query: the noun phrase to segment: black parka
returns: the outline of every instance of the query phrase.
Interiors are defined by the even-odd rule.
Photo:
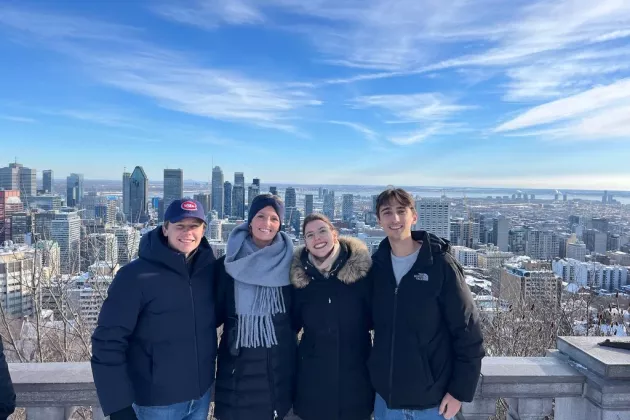
[[[373,298],[374,345],[368,364],[373,385],[390,409],[425,409],[438,406],[446,393],[463,402],[472,401],[479,379],[482,359],[485,355],[477,308],[465,280],[462,267],[449,252],[449,242],[424,231],[414,231],[411,238],[422,243],[416,262],[397,286],[393,270],[390,244],[387,238],[382,241],[373,257],[373,265],[369,277],[374,281]]]
[[[327,278],[308,260],[308,251],[303,247],[296,248],[291,273],[291,280],[294,287],[293,323],[296,330],[303,329],[298,354],[298,370],[294,411],[302,420],[368,420],[373,410],[374,396],[366,363],[371,349],[371,314],[370,307],[371,289],[369,279],[365,279],[371,265],[371,257],[365,244],[356,238],[340,237],[340,252]]]
[[[293,396],[297,342],[297,336],[292,328],[290,312],[292,304],[291,285],[283,286],[282,290],[286,312],[274,315],[272,319],[278,344],[271,347],[236,348],[238,320],[235,307],[234,279],[226,272],[224,264],[225,256],[216,261],[216,277],[218,281],[217,319],[223,327],[218,353],[215,395],[215,417],[220,420],[262,420],[283,419],[291,409]]]

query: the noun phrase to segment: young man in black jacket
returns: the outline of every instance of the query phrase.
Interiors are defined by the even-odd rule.
[[[112,420],[206,420],[209,412],[210,388],[214,380],[217,342],[214,302],[214,254],[204,235],[206,220],[204,210],[200,202],[184,199],[175,201],[166,209],[164,225],[144,235],[140,243],[139,258],[121,268],[112,283],[100,313],[97,327],[92,337],[92,369],[98,396],[104,413]]]
[[[377,218],[387,235],[373,256],[373,265],[370,274],[374,285],[373,302],[374,344],[368,364],[372,383],[377,393],[374,414],[374,420],[391,420],[404,419],[423,420],[452,419],[460,409],[462,401],[471,402],[480,376],[481,361],[485,354],[477,311],[469,289],[464,280],[463,270],[450,253],[448,242],[424,231],[411,231],[417,219],[413,196],[401,189],[388,189],[377,197]]]

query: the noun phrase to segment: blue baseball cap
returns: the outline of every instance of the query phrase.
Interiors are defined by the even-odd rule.
[[[195,200],[189,199],[180,199],[172,202],[165,211],[164,220],[170,223],[175,223],[187,218],[196,218],[201,220],[207,224],[206,215],[203,207],[201,203]]]

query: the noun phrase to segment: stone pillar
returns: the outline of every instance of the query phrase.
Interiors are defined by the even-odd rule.
[[[607,338],[613,341],[630,343],[630,337],[559,337],[557,345],[560,353],[568,359],[568,363],[585,376],[583,404],[579,407],[584,414],[583,418],[591,420],[607,420],[630,419],[630,350],[625,350],[599,346],[598,344]],[[556,419],[575,419],[570,415],[579,413],[574,405],[575,401],[561,401],[556,408]]]

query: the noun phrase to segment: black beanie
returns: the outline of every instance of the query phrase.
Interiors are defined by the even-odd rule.
[[[285,209],[284,204],[280,197],[273,195],[269,193],[258,195],[254,198],[248,211],[248,225],[250,225],[254,216],[261,210],[268,206],[272,206],[278,215],[281,226],[283,222]]]

